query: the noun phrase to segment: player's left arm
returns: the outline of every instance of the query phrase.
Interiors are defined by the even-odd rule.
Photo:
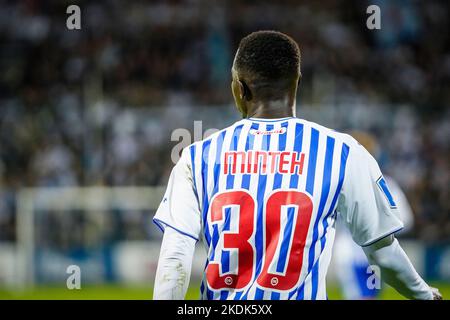
[[[381,278],[404,296],[411,299],[440,299],[440,294],[428,286],[414,268],[409,259],[394,237],[395,233],[403,228],[403,224],[400,219],[396,202],[383,176],[375,159],[359,144],[353,140],[349,152],[344,181],[338,204],[338,210],[351,233],[354,241],[363,247],[370,263],[379,267],[381,272]]]
[[[404,252],[397,239],[391,235],[363,248],[364,251],[371,265],[377,265],[380,269],[383,282],[384,281],[393,287],[404,296],[409,299],[432,300],[442,300],[442,296],[436,288],[429,287],[416,271],[405,252]]]
[[[180,159],[173,169],[169,179],[168,185],[163,199],[153,219],[153,220],[164,232],[155,280],[154,293],[153,298],[160,300],[184,299],[189,284],[192,262],[195,249],[195,245],[199,238],[201,227],[200,211],[193,181],[193,177],[188,149],[184,149]]]

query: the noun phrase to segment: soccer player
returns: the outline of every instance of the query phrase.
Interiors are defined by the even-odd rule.
[[[373,276],[372,271],[369,267],[369,263],[363,249],[354,242],[350,232],[338,214],[336,226],[336,238],[334,247],[333,256],[336,262],[336,270],[341,289],[345,298],[349,300],[374,299],[380,294],[380,287],[374,285],[372,280]],[[397,212],[402,223],[403,221],[404,227],[399,233],[408,232],[412,227],[414,219],[413,212],[405,195],[397,183],[390,176],[384,176],[397,206]],[[375,138],[371,135],[367,133],[359,131],[355,131],[350,134],[354,138],[370,153],[375,157],[379,152],[379,146]]]
[[[417,273],[393,235],[403,227],[395,212],[396,206],[378,166],[372,156],[352,137],[295,117],[296,94],[300,75],[300,51],[295,41],[285,34],[272,31],[259,31],[242,38],[232,66],[232,92],[243,119],[203,140],[186,147],[171,174],[166,192],[153,220],[164,231],[154,289],[154,299],[183,299],[187,290],[196,241],[202,240],[207,252],[207,259],[200,289],[202,299],[327,299],[325,278],[331,257],[337,211],[342,216],[355,242],[362,246],[370,262],[380,267],[383,279],[407,298],[416,299],[440,299],[438,291],[429,287]]]

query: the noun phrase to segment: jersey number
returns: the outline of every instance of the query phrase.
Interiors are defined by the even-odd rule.
[[[287,191],[280,190],[272,193],[265,204],[264,212],[265,228],[263,238],[265,242],[263,267],[257,279],[257,283],[264,288],[280,290],[290,290],[297,284],[301,271],[303,259],[303,254],[312,212],[312,201],[307,195],[301,192],[291,190]],[[219,262],[210,262],[206,270],[206,276],[209,286],[214,290],[227,289],[242,289],[250,283],[254,276],[255,250],[249,241],[254,234],[255,216],[255,202],[252,196],[246,191],[230,191],[219,194],[215,197],[211,205],[211,223],[223,223],[224,218],[223,213],[225,207],[234,206],[239,206],[239,229],[238,233],[223,231],[223,249],[238,249],[238,264],[237,273],[221,273],[221,267]],[[291,210],[282,229],[281,217],[283,205],[297,210]],[[278,250],[280,257],[277,261],[273,261]],[[275,268],[276,271],[270,272]]]

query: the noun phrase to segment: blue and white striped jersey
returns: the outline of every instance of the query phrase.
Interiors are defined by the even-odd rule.
[[[402,224],[396,213],[396,204],[375,160],[364,148],[351,137],[308,121],[292,117],[280,119],[242,119],[231,126],[185,148],[170,177],[166,193],[154,218],[155,223],[163,229],[169,227],[197,240],[202,240],[207,250],[207,259],[201,287],[201,298],[209,299],[327,299],[325,278],[331,255],[335,232],[335,222],[337,211],[341,214],[354,239],[359,245],[364,246],[401,229]]]

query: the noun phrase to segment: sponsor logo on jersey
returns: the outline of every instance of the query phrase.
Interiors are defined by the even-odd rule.
[[[253,135],[265,135],[278,134],[282,134],[286,133],[286,129],[285,127],[281,127],[281,128],[270,130],[264,130],[252,129],[248,132]]]

